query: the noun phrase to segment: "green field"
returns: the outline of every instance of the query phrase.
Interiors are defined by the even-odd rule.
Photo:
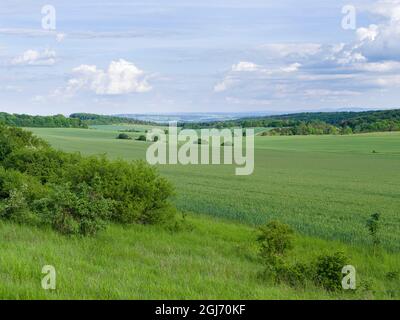
[[[348,136],[305,136],[283,137],[256,137],[255,156],[255,171],[252,176],[240,177],[234,175],[234,167],[229,165],[188,166],[168,165],[158,167],[162,174],[172,181],[176,189],[175,203],[181,210],[234,220],[250,225],[257,225],[272,219],[278,219],[289,224],[301,234],[329,240],[339,240],[347,244],[362,245],[369,245],[370,240],[365,227],[365,221],[372,213],[381,212],[383,221],[382,234],[383,245],[388,251],[398,252],[400,248],[400,133],[380,133]],[[137,159],[144,159],[148,143],[131,140],[125,141],[115,139],[118,132],[108,126],[104,129],[98,128],[89,130],[81,129],[31,129],[34,133],[48,141],[55,147],[67,151],[79,151],[85,154],[107,154],[110,158]]]
[[[400,255],[383,253],[373,257],[368,247],[364,248],[354,247],[334,241],[327,241],[305,237],[296,237],[294,251],[290,254],[291,260],[308,262],[321,254],[343,250],[349,257],[351,262],[357,269],[358,291],[329,293],[309,283],[303,288],[294,288],[284,285],[275,285],[267,282],[259,276],[263,269],[263,262],[259,260],[255,244],[256,234],[252,228],[239,224],[226,222],[207,217],[190,215],[189,220],[195,230],[172,233],[159,226],[146,226],[134,225],[127,227],[113,225],[93,238],[67,237],[52,231],[0,222],[0,298],[5,299],[394,299],[399,299],[399,285],[387,279],[386,274],[400,268]],[[41,288],[41,267],[48,264],[53,265],[57,272],[57,289],[53,291],[46,291]],[[372,285],[374,289],[368,289]]]
[[[122,225],[112,224],[94,237],[64,236],[52,230],[0,221],[0,298],[5,299],[400,299],[400,285],[398,277],[400,270],[400,192],[400,133],[345,136],[256,137],[255,154],[255,173],[250,176],[235,176],[234,165],[187,166],[177,165],[159,166],[160,173],[172,182],[177,192],[173,200],[181,211],[188,213],[188,221],[192,229],[173,232],[164,226]],[[357,271],[357,291],[330,292],[314,285],[309,278],[303,286],[291,287],[284,283],[272,283],[261,276],[265,267],[258,254],[256,226],[273,219],[288,223],[296,230],[295,245],[288,257],[289,264],[312,263],[318,256],[343,251]],[[29,129],[58,149],[86,154],[104,154],[113,159],[144,159],[149,142],[116,139],[121,126],[100,126],[90,129]],[[366,220],[374,212],[382,213],[381,248],[375,251],[366,228]],[[57,270],[57,289],[52,292],[41,289],[41,267],[52,264]],[[148,128],[142,126],[139,132],[129,133],[134,136],[142,134]]]

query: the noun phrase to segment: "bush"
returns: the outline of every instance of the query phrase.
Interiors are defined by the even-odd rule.
[[[310,278],[311,272],[310,266],[306,264],[300,263],[296,263],[292,265],[283,261],[282,259],[275,260],[277,263],[268,266],[265,272],[264,276],[272,280],[276,283],[285,283],[293,287],[304,286],[308,278]]]
[[[257,239],[260,245],[260,253],[263,258],[269,259],[273,257],[282,256],[290,249],[293,247],[293,231],[288,225],[281,223],[277,221],[272,221],[260,228],[260,233]]]
[[[140,141],[147,141],[147,139],[145,135],[141,135],[135,140]]]
[[[342,272],[343,267],[348,264],[348,258],[341,252],[337,252],[331,255],[323,255],[318,258],[315,264],[315,274],[314,279],[316,284],[320,285],[324,288],[329,291],[333,291],[340,290],[342,286],[341,282],[343,277]]]
[[[61,185],[53,185],[50,192],[47,197],[39,200],[34,203],[35,208],[42,213],[44,221],[58,231],[64,234],[72,234],[93,235],[105,227],[105,222],[109,215],[111,205],[111,201],[105,199],[84,183],[74,188],[79,190],[72,191],[71,186],[67,184]]]
[[[128,134],[124,133],[120,133],[117,137],[117,139],[130,140],[132,139]]]
[[[77,185],[83,181],[105,198],[111,200],[112,204],[110,220],[121,223],[132,223],[153,224],[163,222],[171,218],[171,209],[168,199],[173,193],[172,185],[165,179],[159,176],[155,169],[142,161],[138,161],[129,163],[124,161],[109,161],[104,157],[90,157],[86,158],[82,158],[78,166],[74,167],[74,170],[69,170],[65,173],[64,182],[70,182],[72,186]]]
[[[60,178],[64,176],[64,172],[70,170],[72,166],[76,166],[81,162],[81,157],[76,154],[69,154],[49,148],[38,150],[24,148],[26,149],[15,150],[4,162],[4,166],[9,169],[14,169],[32,176],[38,177],[43,184],[50,182],[57,182]]]
[[[1,201],[0,218],[9,220],[20,223],[35,224],[41,223],[41,218],[31,210],[32,203],[37,199],[39,199],[46,194],[47,190],[44,186],[42,186],[38,180],[32,177],[13,170],[6,170],[0,166],[0,197]]]
[[[14,130],[0,126],[0,166],[0,189],[0,218],[23,222],[34,221],[39,224],[48,224],[62,233],[91,235],[103,228],[105,222],[153,224],[170,222],[174,220],[175,208],[168,202],[173,193],[172,185],[159,175],[155,169],[142,161],[137,161],[129,163],[125,161],[110,161],[104,157],[83,157],[79,154],[70,154],[55,150],[35,138],[29,133],[19,130]],[[3,139],[3,153],[1,153],[1,139]]]
[[[371,216],[367,221],[366,226],[370,235],[371,236],[374,247],[374,251],[380,244],[379,232],[380,226],[380,214],[378,213],[376,213],[372,215]]]

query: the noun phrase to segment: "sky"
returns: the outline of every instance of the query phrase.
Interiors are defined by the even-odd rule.
[[[68,114],[76,112],[91,112],[100,114],[202,112],[252,112],[281,113],[301,111],[352,109],[384,109],[400,107],[400,0],[354,0],[350,2],[339,0],[274,0],[147,0],[84,0],[1,0],[0,8],[0,111],[15,113],[42,114]]]

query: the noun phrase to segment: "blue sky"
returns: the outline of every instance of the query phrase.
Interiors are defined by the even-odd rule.
[[[272,1],[250,0],[242,1],[230,0],[152,0],[148,1],[120,0],[52,1],[2,0],[0,6],[0,110],[15,113],[44,114],[91,112],[106,114],[121,113],[218,112],[285,112],[350,108],[396,108],[400,97],[400,0],[369,1],[293,0]],[[49,4],[55,8],[56,30],[42,29],[42,7]],[[356,24],[354,29],[344,29],[342,7],[351,3],[356,9]]]

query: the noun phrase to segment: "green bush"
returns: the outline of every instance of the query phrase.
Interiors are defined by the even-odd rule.
[[[140,141],[147,141],[147,139],[145,135],[141,135],[135,140]]]
[[[366,226],[370,235],[371,236],[374,247],[374,250],[379,246],[381,241],[380,240],[379,234],[380,224],[380,215],[379,213],[375,213],[374,215],[373,213],[367,221]]]
[[[3,164],[7,168],[17,170],[32,176],[39,178],[42,183],[52,182],[56,182],[60,180],[60,178],[64,176],[64,171],[73,170],[71,167],[78,166],[82,158],[76,154],[69,154],[49,148],[46,148],[39,150],[24,148],[26,149],[20,149],[13,152],[6,158]]]
[[[84,183],[78,185],[73,192],[71,186],[67,184],[61,185],[53,185],[47,197],[40,199],[34,203],[35,208],[41,213],[45,222],[49,224],[58,231],[64,234],[71,234],[94,235],[98,231],[105,227],[105,222],[108,218],[110,211],[111,201],[105,199]]]
[[[161,223],[171,218],[171,209],[168,199],[173,193],[172,185],[165,179],[159,176],[155,169],[142,161],[138,161],[130,163],[123,161],[117,161],[111,162],[103,157],[88,157],[81,160],[78,166],[66,172],[65,181],[69,182],[73,185],[79,184],[79,182],[85,182],[105,198],[113,202],[110,219],[116,222],[123,223],[135,223],[150,224]]]
[[[77,234],[92,235],[102,228],[107,220],[122,223],[136,223],[145,224],[172,223],[175,216],[175,208],[168,202],[173,193],[172,185],[165,179],[160,176],[154,168],[142,161],[129,162],[123,161],[110,161],[104,157],[83,157],[79,154],[71,154],[54,150],[34,137],[30,133],[20,130],[15,130],[0,126],[0,185],[0,218],[22,222],[34,219],[39,224],[48,224],[64,234]]]
[[[344,266],[348,264],[348,258],[341,252],[337,252],[330,255],[323,255],[318,258],[315,264],[315,272],[314,279],[316,283],[324,288],[329,291],[333,291],[340,290],[342,286],[341,282],[343,277],[342,270]]]
[[[9,220],[20,223],[35,224],[41,224],[41,218],[31,210],[32,203],[46,194],[47,190],[44,186],[42,186],[38,180],[33,177],[29,176],[13,170],[6,170],[2,167],[0,167],[0,213],[0,218]]]
[[[260,253],[263,258],[270,259],[275,257],[284,256],[287,251],[293,247],[293,236],[294,232],[288,225],[281,223],[277,221],[272,221],[267,224],[259,229],[260,233],[257,239],[260,246]]]
[[[117,139],[130,140],[132,139],[128,134],[124,133],[120,133],[117,137]]]

